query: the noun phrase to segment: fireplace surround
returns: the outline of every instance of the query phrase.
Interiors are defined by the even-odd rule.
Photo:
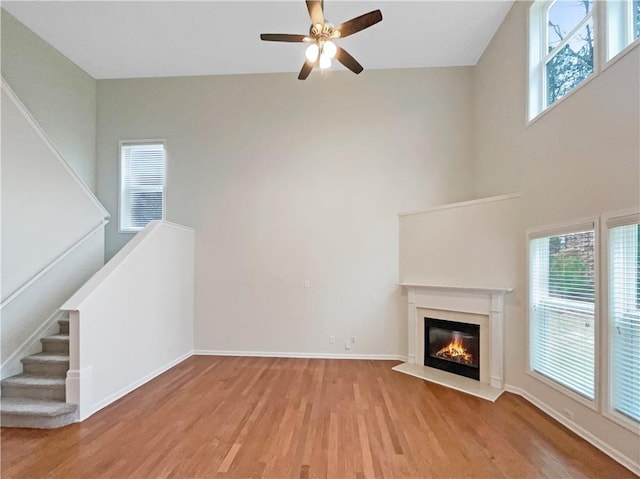
[[[488,399],[495,400],[503,390],[504,384],[504,298],[507,293],[512,292],[512,288],[481,288],[432,285],[409,283],[402,283],[407,292],[408,318],[408,348],[407,363],[400,365],[393,369]],[[425,349],[424,316],[453,322],[478,324],[480,328],[480,354],[479,381],[436,370],[424,364]]]

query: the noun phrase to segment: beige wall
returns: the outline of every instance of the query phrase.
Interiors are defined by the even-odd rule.
[[[195,345],[197,349],[270,352],[398,355],[406,352],[406,324],[398,281],[398,212],[466,199],[469,189],[471,74],[470,68],[368,71],[359,76],[346,72],[315,73],[303,83],[292,74],[98,81],[98,196],[116,219],[117,215],[118,139],[167,138],[168,156],[167,219],[196,228],[196,298]],[[113,220],[107,235],[108,256],[113,254],[131,236],[118,234]],[[357,337],[350,352],[345,351],[343,338]],[[329,344],[328,335],[336,335],[336,344]],[[304,280],[310,280],[311,288],[304,288]]]
[[[42,127],[62,156],[91,190],[95,192],[96,182],[96,164],[95,153],[96,131],[96,84],[95,80],[4,10],[1,8],[1,74]]]
[[[516,2],[474,70],[474,170],[475,190],[478,197],[520,190],[523,194],[521,241],[524,249],[526,229],[588,217],[596,217],[603,213],[637,207],[640,203],[640,51],[637,47],[529,125],[526,121],[526,22],[528,2]],[[509,341],[517,343],[509,349],[507,361],[509,383],[523,390],[563,417],[565,409],[571,411],[577,426],[636,463],[640,464],[640,442],[637,436],[545,385],[526,373],[527,332],[525,287],[526,259],[523,253],[518,262],[520,268],[515,294],[518,301],[507,326]]]

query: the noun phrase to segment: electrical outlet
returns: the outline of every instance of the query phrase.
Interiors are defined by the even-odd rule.
[[[310,288],[311,285],[310,280],[305,280],[304,283],[304,287],[306,288]]]
[[[345,350],[350,350],[351,346],[351,343],[348,341],[346,341],[345,344]]]
[[[334,335],[330,335],[329,338],[329,342],[330,344],[334,344],[335,342],[335,337]]]
[[[573,420],[573,411],[572,411],[567,408],[563,408],[563,412],[564,414],[568,419]]]

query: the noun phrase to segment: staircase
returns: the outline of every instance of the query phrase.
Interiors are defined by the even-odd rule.
[[[0,383],[1,388],[0,411],[0,426],[5,427],[34,428],[47,429],[61,427],[76,421],[77,413],[77,405],[66,403],[65,379],[69,364],[69,322],[67,318],[58,321],[60,333],[41,339],[43,352],[22,358],[23,373],[7,378]]]

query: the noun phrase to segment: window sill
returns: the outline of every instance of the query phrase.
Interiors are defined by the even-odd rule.
[[[621,414],[614,411],[607,407],[603,414],[603,416],[620,426],[639,436],[640,436],[640,423],[636,422],[633,420]]]
[[[600,74],[595,72],[591,76],[586,79],[572,90],[561,98],[541,111],[537,115],[532,118],[527,120],[526,127],[527,128],[538,121],[541,118],[554,109],[559,105],[563,103],[566,99],[571,97],[589,83]]]
[[[613,65],[619,61],[628,54],[640,46],[640,38],[638,38],[624,48],[610,59],[606,61],[604,66],[601,71],[605,71]]]
[[[596,412],[599,412],[598,406],[595,399],[589,399],[551,379],[529,368],[527,370],[527,374],[546,385],[561,393],[567,397]],[[597,397],[598,393],[596,390],[595,397]]]

